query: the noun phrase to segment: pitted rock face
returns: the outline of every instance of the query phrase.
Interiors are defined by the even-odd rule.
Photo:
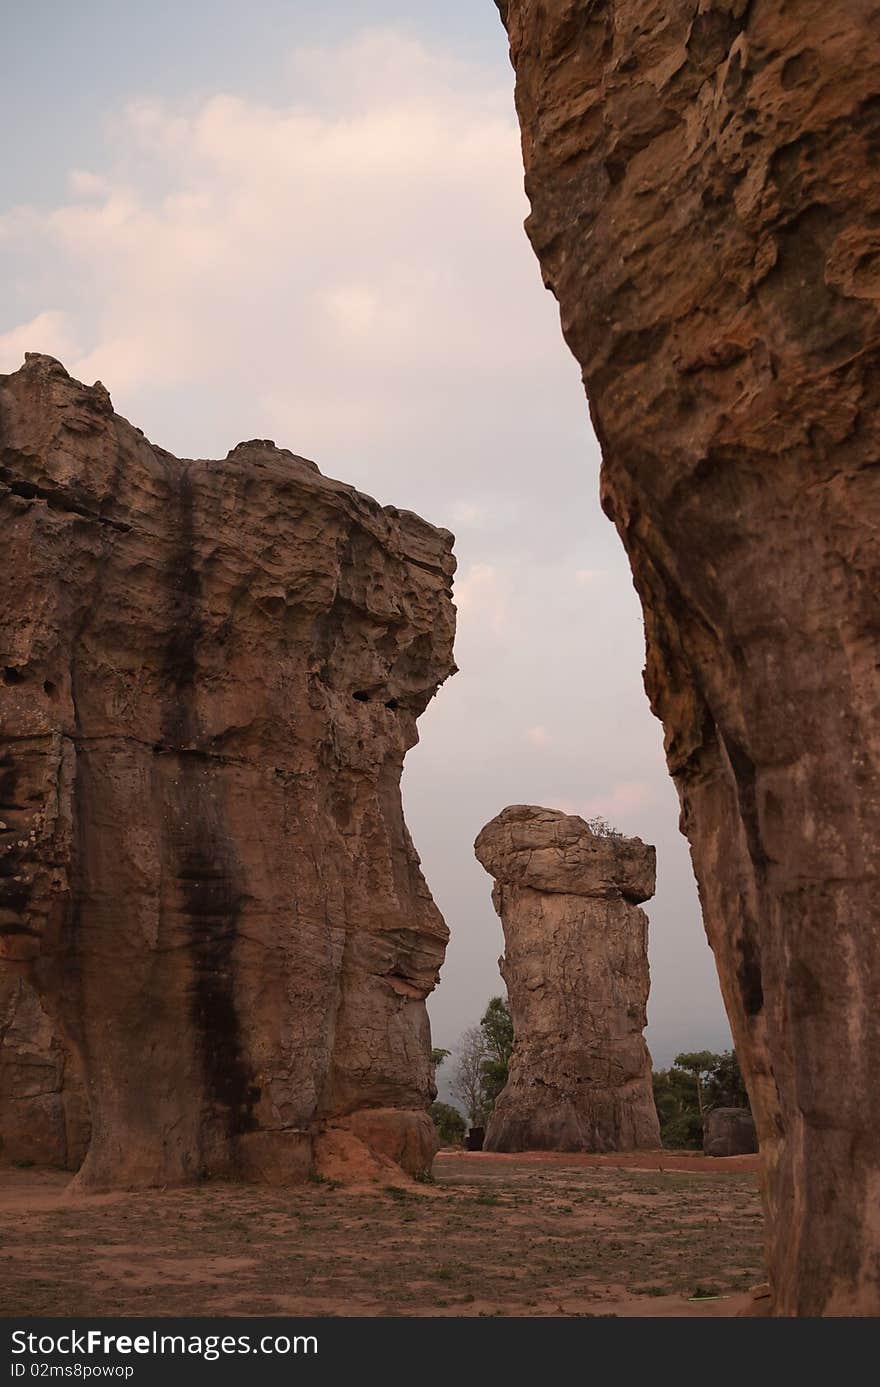
[[[482,830],[475,843],[475,853],[486,870],[500,882],[526,886],[545,891],[597,897],[622,897],[635,903],[648,900],[655,891],[656,857],[654,848],[634,839],[593,834],[581,817],[532,806],[510,806]]]
[[[486,1132],[485,1149],[504,1151],[530,1150],[605,1151],[660,1147],[659,1127],[652,1093],[650,1057],[643,1037],[648,993],[647,916],[633,903],[654,893],[655,850],[637,839],[595,835],[581,818],[534,806],[509,806],[483,829],[475,842],[476,857],[495,879],[492,898],[505,932],[505,953],[499,964],[507,986],[515,1037],[508,1082],[497,1101]]]
[[[563,334],[579,362],[603,453],[602,501],[626,545],[645,615],[648,693],[664,725],[667,760],[678,787],[708,932],[755,1116],[764,1164],[770,1276],[778,1315],[880,1315],[880,1124],[874,1099],[880,1043],[877,837],[880,824],[880,538],[878,347],[880,343],[880,4],[778,0],[501,0],[510,39],[531,214],[526,225],[546,282],[560,302]]]
[[[262,440],[240,445],[222,462],[177,460],[114,414],[106,390],[81,386],[49,357],[29,357],[22,371],[0,379],[0,492],[6,553],[0,644],[2,730],[0,927],[5,967],[37,990],[44,1010],[77,1056],[91,1109],[92,1141],[80,1178],[92,1186],[159,1184],[210,1175],[283,1181],[306,1176],[314,1137],[329,1124],[351,1132],[369,1109],[368,1141],[415,1169],[430,1162],[435,1138],[426,1110],[433,1091],[425,997],[435,984],[448,933],[425,885],[402,815],[399,782],[404,754],[417,740],[416,719],[453,667],[452,535],[322,476],[313,464]]]

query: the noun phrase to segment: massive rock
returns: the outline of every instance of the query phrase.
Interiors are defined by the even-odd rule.
[[[580,364],[603,454],[602,501],[626,545],[645,615],[648,694],[664,725],[667,760],[678,787],[704,914],[760,1137],[775,1313],[786,1316],[880,1314],[880,1123],[874,1098],[880,1061],[880,941],[877,837],[880,822],[878,634],[880,181],[880,4],[873,0],[502,0],[514,64],[530,212],[527,227],[547,284],[560,301],[563,332]]]
[[[0,1159],[1,1163],[45,1165],[70,1170],[78,1169],[88,1147],[90,1131],[87,1100],[75,1060],[42,1007],[36,992],[26,979],[0,964]]]
[[[535,1150],[598,1151],[660,1148],[660,1135],[652,1090],[650,1058],[643,1035],[649,986],[646,915],[637,905],[655,892],[655,850],[639,840],[595,835],[580,817],[532,806],[509,806],[483,829],[475,841],[475,855],[495,880],[492,897],[504,929],[505,953],[499,964],[507,987],[515,1034],[508,1081],[495,1104],[486,1135],[485,1149],[501,1151]]]
[[[0,635],[0,938],[8,972],[32,985],[83,1074],[92,1122],[92,1141],[79,1179],[91,1187],[162,1184],[205,1176],[286,1181],[309,1174],[315,1141],[329,1126],[414,1170],[429,1164],[436,1140],[426,1109],[434,1092],[425,997],[435,983],[447,936],[403,821],[399,784],[404,752],[417,741],[416,719],[453,667],[452,535],[322,476],[314,464],[261,440],[240,444],[222,461],[178,461],[116,415],[103,386],[84,387],[51,358],[30,355],[21,371],[0,379],[0,501],[5,549]]]

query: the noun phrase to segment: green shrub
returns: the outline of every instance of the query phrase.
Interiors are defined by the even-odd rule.
[[[447,1145],[459,1145],[463,1140],[466,1129],[466,1123],[460,1112],[456,1108],[449,1104],[441,1102],[436,1102],[431,1105],[429,1112],[441,1141]]]
[[[661,1124],[661,1138],[664,1149],[702,1149],[703,1136],[702,1129],[702,1120],[698,1112],[692,1112],[671,1118]]]

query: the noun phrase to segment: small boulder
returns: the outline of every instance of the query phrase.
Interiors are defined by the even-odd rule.
[[[727,1107],[711,1109],[707,1112],[704,1119],[703,1148],[706,1155],[716,1157],[724,1157],[757,1153],[758,1147],[755,1125],[751,1112],[746,1108]]]

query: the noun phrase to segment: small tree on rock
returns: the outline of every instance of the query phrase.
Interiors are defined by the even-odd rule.
[[[586,819],[585,821],[590,832],[595,836],[615,839],[619,839],[623,837],[623,833],[608,823],[604,817],[598,815]]]

